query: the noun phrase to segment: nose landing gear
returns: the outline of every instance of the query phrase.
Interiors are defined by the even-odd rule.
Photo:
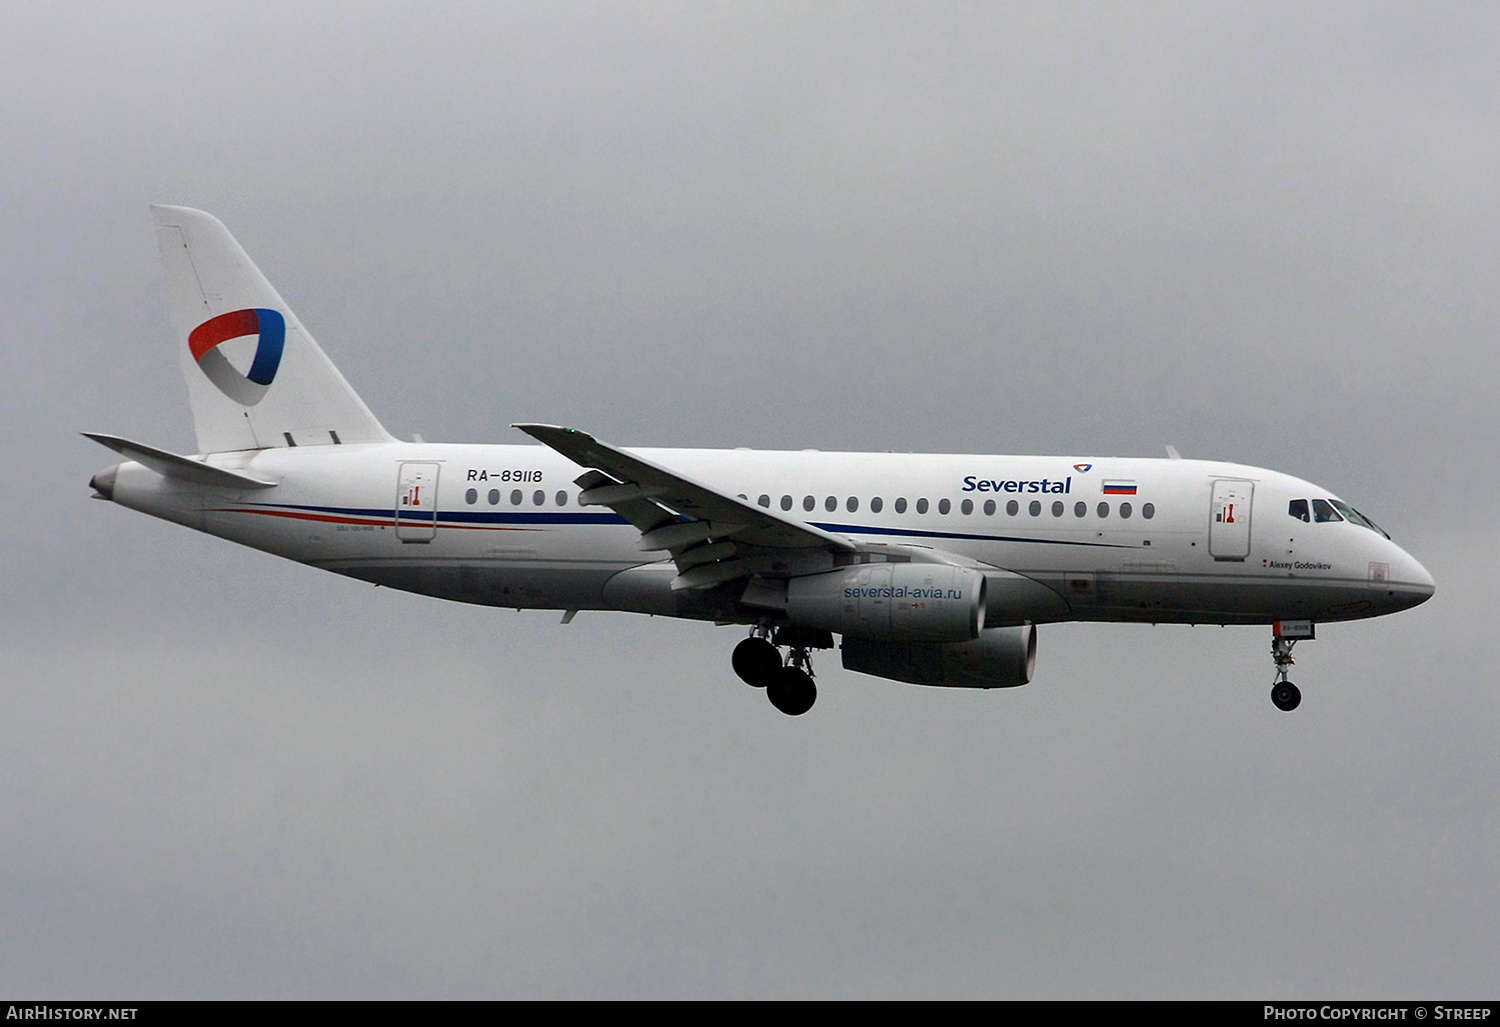
[[[750,636],[739,643],[732,654],[732,666],[738,676],[753,687],[766,689],[767,697],[776,709],[790,716],[798,716],[810,710],[817,699],[809,648],[821,641],[797,637],[785,638],[783,632],[772,633],[770,626],[756,625]],[[778,644],[787,644],[789,651],[784,662]],[[833,644],[830,636],[827,647]]]
[[[1313,623],[1309,621],[1278,621],[1273,623],[1272,657],[1276,667],[1276,678],[1271,691],[1272,702],[1280,710],[1287,712],[1294,710],[1301,704],[1301,690],[1289,680],[1289,669],[1296,662],[1291,653],[1296,641],[1315,638]]]
[[[1271,693],[1272,702],[1280,710],[1289,712],[1295,709],[1300,705],[1301,697],[1300,689],[1290,681],[1281,680],[1274,684]]]

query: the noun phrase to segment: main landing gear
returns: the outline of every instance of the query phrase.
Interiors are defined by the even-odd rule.
[[[739,677],[751,686],[766,689],[767,697],[776,709],[790,716],[797,716],[809,711],[817,700],[809,648],[798,639],[792,639],[785,662],[776,643],[783,641],[778,637],[773,644],[769,627],[757,626],[751,635],[736,646],[732,656],[732,666]]]
[[[1272,702],[1280,710],[1287,712],[1294,710],[1301,704],[1301,691],[1289,679],[1289,669],[1296,662],[1291,652],[1296,641],[1315,638],[1313,624],[1309,621],[1278,621],[1273,624],[1272,658],[1276,668],[1276,678],[1271,691]]]

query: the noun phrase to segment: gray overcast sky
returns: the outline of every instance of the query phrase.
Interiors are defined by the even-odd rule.
[[[0,994],[35,996],[1495,997],[1500,951],[1500,646],[1496,639],[1500,284],[1500,5],[1474,4],[140,4],[0,6],[0,435],[9,464],[12,519],[0,559]],[[814,713],[788,721],[729,672],[734,630],[621,616],[514,614],[387,593],[87,500],[87,477],[113,459],[76,432],[99,429],[186,451],[193,437],[161,297],[149,202],[197,205],[222,217],[389,429],[434,440],[521,442],[511,420],[578,424],[620,444],[1160,455],[1161,447],[1277,468],[1321,483],[1368,511],[1435,573],[1436,599],[1390,620],[1328,626],[1298,651],[1302,709],[1274,711],[1265,629],[1045,626],[1033,685],[989,694],[923,689],[847,674],[825,653]]]

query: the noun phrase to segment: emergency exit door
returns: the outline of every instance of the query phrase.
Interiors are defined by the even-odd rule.
[[[1216,560],[1244,560],[1250,552],[1251,518],[1253,482],[1237,480],[1217,480],[1213,484],[1209,541],[1210,554]]]
[[[439,464],[426,462],[405,462],[400,464],[395,513],[396,537],[404,543],[428,543],[435,537],[436,527]]]

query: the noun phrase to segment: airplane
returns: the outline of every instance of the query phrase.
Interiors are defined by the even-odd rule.
[[[1038,625],[1066,621],[1271,625],[1274,704],[1290,712],[1302,698],[1289,676],[1295,642],[1315,638],[1316,624],[1381,616],[1416,606],[1435,594],[1433,576],[1371,520],[1327,489],[1274,470],[1210,460],[1129,458],[621,448],[576,428],[530,423],[513,424],[541,446],[405,443],[387,432],[220,221],[201,210],[152,207],[178,353],[201,452],[186,456],[107,434],[84,433],[125,458],[89,481],[97,498],[302,563],[384,586],[465,603],[562,612],[566,624],[581,610],[620,611],[734,624],[747,632],[731,653],[733,671],[788,716],[806,713],[816,701],[811,652],[839,647],[843,668],[919,685],[990,688],[1024,686],[1034,677]]]

